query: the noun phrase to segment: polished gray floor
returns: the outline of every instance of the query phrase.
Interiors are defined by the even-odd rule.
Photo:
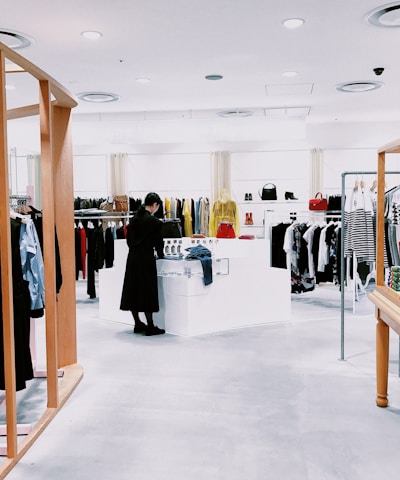
[[[398,337],[391,335],[389,391],[391,405],[386,409],[375,407],[375,323],[373,306],[365,295],[361,297],[354,314],[346,308],[345,325],[345,361],[340,360],[340,295],[335,287],[319,287],[316,292],[294,296],[292,302],[292,322],[283,324],[271,324],[192,338],[172,336],[147,337],[134,335],[128,326],[98,319],[96,301],[87,300],[82,283],[78,288],[78,323],[79,359],[85,370],[84,380],[62,410],[7,478],[11,480],[84,480],[88,479],[147,480],[218,480],[222,479],[243,480],[369,480],[398,478],[400,471],[400,381],[398,375]],[[266,303],[265,316],[279,316],[279,312],[270,312]]]

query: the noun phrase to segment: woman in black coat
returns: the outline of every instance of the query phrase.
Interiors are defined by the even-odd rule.
[[[163,240],[161,232],[162,222],[154,216],[162,203],[158,194],[152,192],[146,195],[145,201],[127,227],[127,242],[129,247],[120,306],[120,310],[131,311],[135,322],[134,333],[144,333],[148,335],[156,335],[165,333],[165,330],[159,328],[153,324],[153,312],[159,311],[156,259],[153,251],[156,250],[158,258],[163,258]],[[147,321],[147,325],[140,320],[139,312],[144,312]]]

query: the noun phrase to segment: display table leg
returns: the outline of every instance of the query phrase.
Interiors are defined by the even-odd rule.
[[[377,308],[377,320],[378,322],[376,328],[376,365],[377,387],[376,405],[380,407],[388,407],[388,373],[389,351],[389,327],[380,317],[379,311]]]

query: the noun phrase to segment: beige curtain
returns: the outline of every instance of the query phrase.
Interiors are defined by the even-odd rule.
[[[28,184],[30,194],[32,198],[29,202],[39,210],[42,210],[42,190],[41,167],[41,156],[38,154],[34,155],[27,155],[27,162]]]
[[[313,148],[310,152],[310,187],[309,198],[314,198],[317,192],[323,192],[323,150],[317,148]]]
[[[109,156],[110,178],[110,191],[111,195],[126,195],[128,191],[127,180],[127,163],[128,155],[125,153],[110,153]]]
[[[228,151],[216,151],[211,153],[211,206],[217,200],[221,192],[225,189],[231,195],[231,153]]]

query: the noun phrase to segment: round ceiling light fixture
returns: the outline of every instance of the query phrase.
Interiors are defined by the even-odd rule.
[[[249,117],[253,115],[253,112],[249,110],[241,110],[237,109],[235,110],[227,110],[218,112],[217,115],[224,118],[242,118]]]
[[[20,49],[28,47],[32,44],[32,39],[22,33],[6,29],[0,28],[0,41],[10,48],[15,49]]]
[[[298,75],[298,72],[296,71],[287,71],[282,73],[282,76],[289,78],[294,77]]]
[[[216,81],[214,80],[219,80],[223,79],[223,76],[219,74],[209,74],[211,75],[206,75],[205,78],[207,80]]]
[[[290,18],[282,21],[282,24],[288,29],[296,29],[300,27],[305,23],[304,19],[298,18]]]
[[[384,28],[396,28],[400,27],[400,2],[398,1],[375,8],[365,15],[366,22],[367,21],[373,25]]]
[[[118,101],[120,97],[117,95],[112,93],[102,92],[82,92],[84,93],[77,94],[77,97],[82,100],[87,102],[96,103],[104,103],[109,102]]]
[[[81,31],[81,36],[87,39],[92,40],[96,40],[102,37],[103,35],[101,32],[97,31],[83,31],[82,33]]]
[[[370,91],[375,90],[383,86],[383,82],[369,81],[356,81],[352,82],[347,82],[337,85],[336,88],[339,91],[345,92],[356,93]]]

